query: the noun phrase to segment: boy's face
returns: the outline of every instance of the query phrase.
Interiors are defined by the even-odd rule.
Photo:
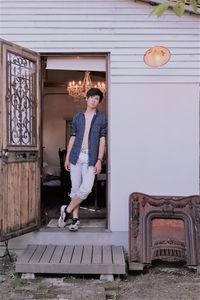
[[[87,103],[87,107],[94,109],[97,108],[98,105],[100,101],[100,96],[96,95],[95,96],[91,96],[87,98],[86,99]]]

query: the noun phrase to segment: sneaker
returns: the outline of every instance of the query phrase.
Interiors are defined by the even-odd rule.
[[[78,231],[80,223],[79,219],[78,218],[74,218],[73,217],[72,222],[68,227],[69,230],[72,231]]]
[[[58,221],[58,227],[63,228],[66,226],[68,218],[69,218],[70,215],[71,214],[66,211],[67,207],[67,205],[63,205],[62,207],[61,205],[60,216],[60,217]]]

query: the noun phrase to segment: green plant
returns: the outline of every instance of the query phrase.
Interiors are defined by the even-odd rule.
[[[17,275],[14,270],[9,270],[7,273],[8,277],[11,279],[10,286],[12,289],[16,289],[20,284],[21,282],[21,280]]]
[[[119,300],[119,296],[117,294],[113,294],[115,295],[112,295],[110,299],[113,300]]]
[[[180,17],[184,14],[186,6],[188,6],[192,7],[193,11],[196,12],[200,4],[200,0],[179,0],[174,3],[174,1],[172,0],[167,0],[166,2],[155,6],[151,13],[152,14],[157,16],[158,17],[162,16],[166,10],[170,7],[171,7],[175,14]]]
[[[190,288],[185,288],[186,293],[188,297],[192,296],[192,289]]]

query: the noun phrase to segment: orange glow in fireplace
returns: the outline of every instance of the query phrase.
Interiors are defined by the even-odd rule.
[[[185,238],[184,221],[180,219],[170,219],[158,218],[154,218],[152,221],[152,239],[153,241],[161,239],[169,239],[167,238],[176,239],[185,240]]]

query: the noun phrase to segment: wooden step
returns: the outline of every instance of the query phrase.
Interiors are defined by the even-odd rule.
[[[21,273],[54,273],[77,274],[125,274],[125,260],[122,246],[108,245],[69,245],[28,245],[22,254],[17,260],[16,265],[16,272]]]

